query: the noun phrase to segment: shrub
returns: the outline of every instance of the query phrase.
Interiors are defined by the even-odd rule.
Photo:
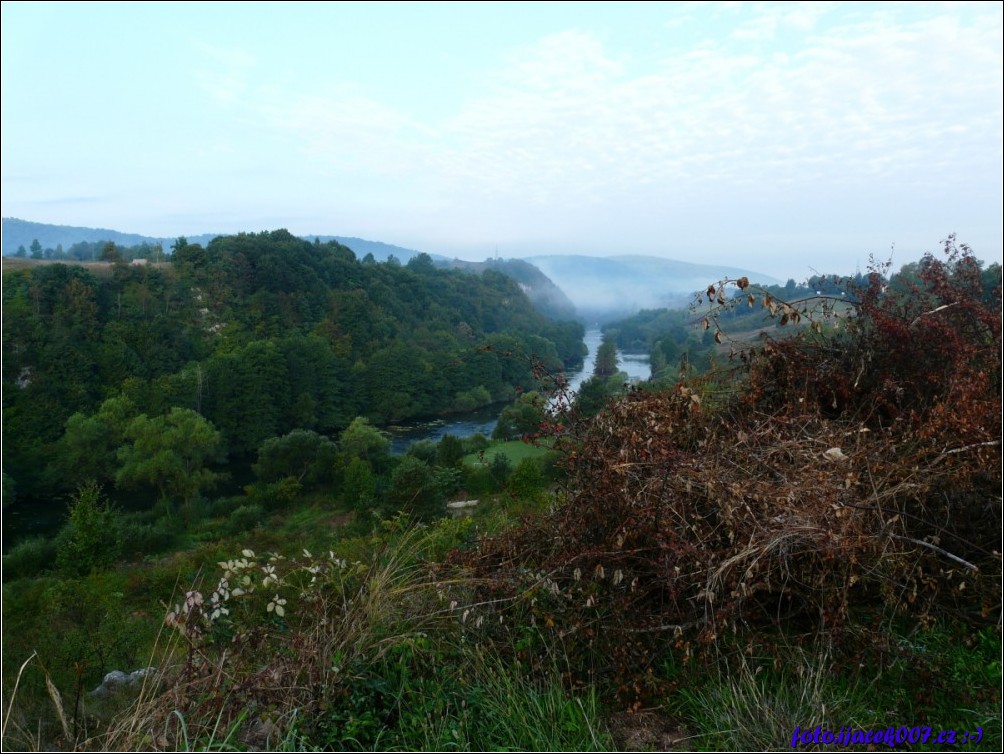
[[[427,439],[412,442],[407,451],[407,455],[417,458],[430,465],[435,464],[438,454],[438,449],[437,445],[434,441]]]
[[[475,498],[491,493],[493,490],[493,482],[489,470],[483,466],[469,466],[464,468],[464,480],[463,485],[470,497]]]
[[[512,462],[506,454],[501,452],[496,452],[493,457],[488,467],[490,477],[493,491],[498,491],[503,488],[512,471]]]
[[[35,576],[52,566],[56,560],[56,543],[51,539],[40,536],[35,536],[22,541],[13,547],[3,557],[3,577],[4,581]]]
[[[224,735],[248,748],[271,749],[296,737],[308,750],[338,743],[346,748],[386,740],[372,722],[392,723],[403,710],[394,704],[396,684],[411,667],[428,667],[426,655],[434,649],[429,640],[439,627],[456,623],[456,616],[442,604],[444,596],[422,566],[425,543],[414,530],[402,534],[384,533],[394,541],[375,548],[364,562],[352,562],[332,552],[317,556],[304,552],[302,557],[260,556],[248,549],[219,564],[223,572],[205,589],[192,588],[179,598],[165,621],[183,649],[183,669],[163,674],[168,693],[151,697],[137,707],[129,724],[110,731],[101,743],[109,750],[150,748],[147,730],[157,730],[159,747],[218,748]],[[326,716],[335,726],[323,726]]]
[[[366,510],[371,508],[375,500],[377,481],[368,462],[359,458],[352,458],[348,463],[343,474],[342,497],[345,504],[357,510]]]
[[[67,522],[57,536],[57,564],[63,570],[74,575],[83,575],[109,567],[117,561],[121,552],[121,544],[118,515],[103,496],[99,485],[91,482],[81,486],[71,501]]]
[[[392,473],[388,493],[388,500],[396,509],[406,511],[421,519],[428,519],[443,515],[444,511],[444,496],[433,471],[425,462],[410,456],[404,456]]]
[[[252,503],[268,510],[275,510],[287,506],[298,498],[303,488],[302,484],[294,477],[285,477],[273,482],[250,485],[244,489]]]
[[[273,437],[262,444],[258,451],[258,460],[253,466],[256,477],[262,482],[267,483],[275,482],[289,477],[302,484],[319,483],[329,481],[337,460],[337,447],[332,441],[310,430],[296,429],[282,437]]]
[[[485,450],[489,447],[489,441],[483,434],[477,433],[462,440],[464,455],[481,452]]]
[[[228,533],[232,535],[247,531],[254,528],[265,521],[265,512],[261,506],[254,504],[248,504],[240,507],[232,512],[228,520],[226,528]]]
[[[146,556],[165,552],[175,545],[183,527],[176,517],[162,517],[151,523],[143,523],[136,521],[124,521],[121,528],[122,554],[129,557]]]
[[[537,459],[526,458],[521,460],[508,478],[507,487],[510,492],[518,497],[532,497],[541,491],[546,484],[541,469],[541,464]]]
[[[438,445],[437,460],[438,465],[449,467],[459,466],[465,454],[463,441],[451,434],[446,434],[440,440]]]

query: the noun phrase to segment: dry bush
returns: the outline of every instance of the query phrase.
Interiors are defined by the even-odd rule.
[[[491,599],[528,597],[529,619],[554,635],[593,672],[617,672],[622,685],[631,685],[669,635],[682,656],[711,648],[724,633],[753,642],[760,628],[782,628],[815,636],[822,630],[850,646],[868,633],[844,628],[903,615],[923,623],[947,616],[977,623],[999,613],[1001,514],[1001,328],[999,287],[994,301],[983,301],[978,268],[969,250],[948,239],[946,261],[925,260],[922,292],[896,297],[886,294],[878,274],[856,304],[856,314],[833,336],[816,327],[788,340],[770,340],[741,355],[745,374],[732,399],[711,409],[701,395],[717,374],[659,393],[637,391],[610,405],[578,433],[566,458],[571,477],[566,502],[551,514],[488,542],[461,559],[489,582]],[[764,300],[777,314],[798,320],[796,307]],[[708,300],[724,298],[713,285]]]

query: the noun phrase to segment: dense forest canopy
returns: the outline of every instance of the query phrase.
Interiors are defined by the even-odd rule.
[[[283,230],[216,238],[205,247],[178,239],[167,264],[117,264],[102,268],[56,264],[5,273],[3,284],[4,473],[20,495],[37,496],[71,488],[86,478],[107,477],[127,453],[128,428],[137,417],[168,417],[175,408],[193,412],[221,433],[221,445],[211,455],[250,458],[265,441],[298,428],[328,434],[342,430],[359,414],[379,423],[464,410],[512,398],[518,390],[532,386],[534,361],[556,370],[581,360],[583,327],[575,322],[553,322],[535,311],[516,281],[491,269],[479,275],[437,268],[422,254],[405,264],[360,262],[351,250],[334,241],[310,243]]]

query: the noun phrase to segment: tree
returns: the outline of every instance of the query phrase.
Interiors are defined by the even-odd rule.
[[[437,461],[438,465],[446,467],[458,467],[460,464],[465,454],[463,443],[459,438],[451,434],[446,434],[440,440],[438,447]]]
[[[614,339],[610,337],[605,337],[597,352],[596,363],[594,369],[594,375],[600,377],[608,378],[617,373],[617,364],[618,364],[616,343]]]
[[[583,383],[577,392],[574,405],[578,413],[583,417],[595,416],[603,407],[607,401],[615,392],[610,385],[611,379],[595,375]]]
[[[114,480],[117,467],[117,453],[125,437],[126,428],[138,413],[135,405],[128,397],[118,396],[106,400],[95,414],[89,416],[80,412],[74,414],[66,421],[66,430],[60,442],[58,456],[62,466],[64,479],[92,479],[101,482]]]
[[[122,255],[116,246],[114,242],[109,241],[102,246],[101,257],[102,261],[113,262],[118,262],[122,261]]]
[[[442,515],[444,511],[444,497],[433,471],[425,462],[413,456],[405,456],[395,469],[391,477],[388,499],[398,509],[407,511],[422,519],[430,519]]]
[[[15,255],[16,257],[23,258],[27,257],[28,253],[23,244],[18,246]]]
[[[284,436],[271,438],[262,445],[258,452],[258,459],[252,468],[260,481],[268,483],[287,477],[292,477],[302,484],[305,480],[313,482],[321,481],[332,473],[335,465],[336,447],[329,439],[309,430],[296,429]]]
[[[30,246],[31,259],[43,259],[43,250],[41,245],[37,239],[34,239]]]
[[[409,270],[420,273],[428,273],[435,272],[435,267],[432,259],[430,255],[424,252],[416,255],[409,260],[406,266]]]
[[[343,475],[342,492],[343,502],[351,507],[362,510],[371,506],[375,498],[376,490],[376,480],[369,464],[360,458],[352,458],[346,467]]]
[[[493,438],[508,440],[539,432],[541,422],[546,421],[546,414],[542,397],[536,392],[529,392],[520,396],[515,403],[505,408],[502,412],[492,434]]]
[[[194,411],[175,407],[166,415],[150,418],[144,414],[137,417],[129,424],[125,433],[128,443],[122,446],[118,454],[122,465],[116,477],[117,483],[123,486],[133,486],[145,483],[157,486],[162,501],[180,500],[187,508],[200,492],[211,487],[221,479],[222,475],[205,468],[205,464],[222,459],[222,437],[212,424]]]
[[[388,466],[390,459],[390,441],[364,417],[357,417],[340,435],[341,452],[349,459],[356,458],[368,462],[373,470],[379,473]]]
[[[75,575],[84,575],[110,566],[116,562],[121,551],[121,544],[116,513],[102,494],[101,487],[93,481],[80,486],[71,502],[67,522],[57,537],[57,566]]]

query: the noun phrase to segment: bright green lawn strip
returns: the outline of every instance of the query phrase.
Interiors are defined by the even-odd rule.
[[[514,467],[521,461],[526,458],[538,458],[543,456],[548,452],[546,448],[540,447],[518,440],[492,444],[483,452],[483,462],[489,464],[498,453],[508,457]],[[464,456],[463,463],[469,466],[481,465],[482,461],[481,454],[475,453]]]

